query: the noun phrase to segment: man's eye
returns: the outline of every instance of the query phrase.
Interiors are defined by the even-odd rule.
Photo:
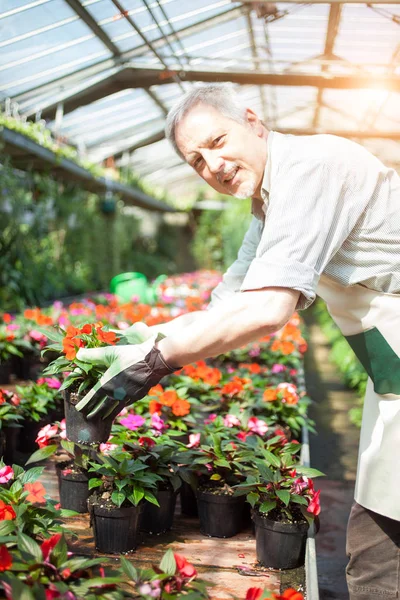
[[[214,138],[213,144],[214,146],[219,144],[219,142],[226,136],[222,135],[220,136],[215,139]]]
[[[199,168],[201,164],[203,159],[201,158],[203,157],[200,157],[198,158],[194,161],[193,166],[195,169]]]

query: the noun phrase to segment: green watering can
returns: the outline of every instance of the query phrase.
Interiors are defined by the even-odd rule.
[[[110,289],[111,293],[115,294],[118,298],[124,302],[130,302],[133,297],[138,299],[142,303],[150,304],[155,302],[158,298],[158,286],[168,277],[164,274],[157,277],[151,285],[144,274],[137,272],[127,272],[114,276],[110,283]]]

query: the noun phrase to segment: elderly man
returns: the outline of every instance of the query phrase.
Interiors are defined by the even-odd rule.
[[[369,378],[364,410],[355,498],[348,526],[348,583],[351,600],[399,597],[400,543],[400,262],[400,177],[362,147],[350,141],[329,135],[295,136],[269,131],[254,111],[241,105],[229,86],[207,85],[193,89],[168,114],[166,134],[177,152],[214,190],[244,199],[251,196],[253,218],[236,260],[213,293],[209,311],[188,314],[158,328],[166,337],[158,340],[152,328],[146,332],[147,341],[136,346],[120,346],[99,350],[80,350],[78,357],[96,359],[111,366],[95,388],[83,400],[80,407],[89,416],[114,413],[143,395],[164,376],[184,364],[220,354],[280,329],[295,311],[309,307],[318,293],[325,300],[331,314],[368,372]]]

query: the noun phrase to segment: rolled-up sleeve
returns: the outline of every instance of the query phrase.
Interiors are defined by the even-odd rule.
[[[315,159],[306,161],[299,158],[286,162],[286,167],[276,174],[270,192],[270,198],[263,232],[254,258],[250,265],[241,285],[240,291],[246,291],[271,287],[284,287],[299,290],[301,294],[296,308],[300,310],[306,308],[314,301],[319,277],[327,264],[346,239],[362,213],[369,199],[357,189],[357,176],[354,177],[354,169],[349,168],[339,159],[327,163]]]
[[[240,292],[241,286],[251,264],[256,255],[257,249],[260,243],[263,225],[262,221],[257,220],[254,216],[245,235],[240,249],[239,250],[237,259],[229,268],[224,275],[222,281],[213,291],[211,295],[211,301],[207,308],[212,308],[221,302],[235,294]]]

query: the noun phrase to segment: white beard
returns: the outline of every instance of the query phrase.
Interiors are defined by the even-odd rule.
[[[232,195],[237,198],[240,199],[246,199],[251,197],[255,194],[256,188],[256,182],[254,181],[250,181],[245,183],[245,185],[240,187],[240,192],[239,190],[233,194]]]

